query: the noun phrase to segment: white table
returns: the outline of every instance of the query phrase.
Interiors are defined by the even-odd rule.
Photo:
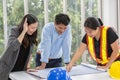
[[[96,69],[94,71],[93,67],[95,66],[88,65],[91,67],[89,67],[85,65],[85,67],[82,63],[82,65],[76,66],[72,68],[72,71],[71,69],[72,75],[71,76],[72,80],[113,80],[112,77],[111,79],[108,73],[109,72],[102,72],[104,71],[100,72],[97,70],[96,73],[95,71]],[[35,73],[34,71],[35,75],[33,73],[33,75],[29,74],[26,72],[25,71],[15,72],[10,73],[9,77],[13,80],[47,80],[45,79],[39,78],[43,75],[40,75],[41,74],[45,74],[46,77],[48,73],[48,71],[51,71],[48,69],[43,70],[45,71],[40,71],[40,73],[36,72]],[[93,72],[91,71],[95,72],[95,73],[90,73],[90,71]],[[41,76],[37,77],[39,75]],[[37,75],[36,77],[36,73]],[[81,74],[82,73],[84,74]],[[74,75],[75,74],[77,75]]]
[[[112,80],[114,79],[110,78],[109,74],[106,72],[102,73],[92,74],[82,75],[76,76],[72,76],[72,80]],[[41,79],[32,75],[29,74],[23,71],[19,72],[14,72],[10,74],[10,78],[13,80],[47,80],[45,79]]]
[[[44,80],[46,79],[41,79],[35,76],[29,74],[24,71],[19,71],[21,72],[14,72],[10,73],[9,77],[13,80]]]

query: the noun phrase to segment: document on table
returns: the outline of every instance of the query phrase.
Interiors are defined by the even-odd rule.
[[[70,72],[69,71],[70,76],[82,75],[89,74],[93,74],[97,73],[106,72],[104,70],[100,70],[96,69],[96,66],[85,64],[83,63],[77,66],[74,66]],[[38,77],[43,78],[47,78],[47,76],[50,71],[51,70],[55,68],[46,68],[48,69],[38,70],[38,72],[28,72],[31,74]],[[65,69],[65,67],[61,67],[59,68]]]

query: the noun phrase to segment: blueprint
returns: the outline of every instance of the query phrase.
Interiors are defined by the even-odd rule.
[[[96,66],[86,64],[82,63],[82,64],[75,66],[73,66],[72,70],[69,72],[70,76],[83,75],[88,74],[92,74],[104,72],[106,71],[102,70],[96,69]],[[48,69],[38,70],[38,72],[28,72],[31,74],[38,77],[43,78],[47,78],[47,76],[50,71],[51,70],[55,68],[46,68]],[[60,67],[63,69],[65,69],[65,67]]]

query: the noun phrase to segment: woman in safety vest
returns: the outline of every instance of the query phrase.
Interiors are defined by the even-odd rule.
[[[86,33],[83,38],[79,48],[77,50],[71,61],[67,66],[66,68],[68,72],[69,71],[70,71],[72,67],[72,66],[79,58],[84,52],[87,48],[91,56],[97,63],[97,68],[101,68],[107,70],[110,66],[115,60],[120,60],[119,54],[118,41],[118,37],[117,35],[111,27],[107,26],[103,26],[103,24],[101,20],[97,18],[93,17],[88,17],[85,22],[84,25],[85,31]]]

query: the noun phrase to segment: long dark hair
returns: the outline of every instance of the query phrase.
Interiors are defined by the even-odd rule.
[[[26,33],[24,38],[22,42],[22,44],[25,48],[29,46],[29,45],[33,45],[33,44],[37,45],[38,44],[37,37],[37,30],[31,35],[29,35]],[[28,15],[25,15],[19,25],[18,24],[19,29],[19,33],[20,35],[23,30],[23,25],[25,21],[26,17],[27,19],[27,21],[28,25],[38,22],[38,20],[35,16],[31,14],[26,14]]]
[[[85,20],[84,27],[86,27],[96,30],[98,26],[99,27],[102,25],[97,18],[93,17],[89,17]]]

